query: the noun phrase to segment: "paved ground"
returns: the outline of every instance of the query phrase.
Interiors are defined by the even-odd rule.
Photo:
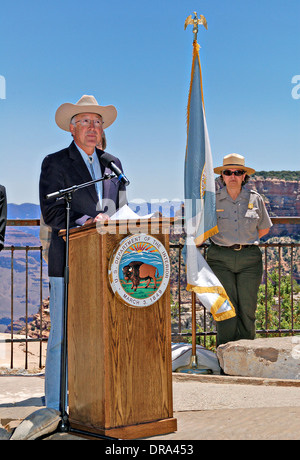
[[[173,385],[174,415],[178,421],[178,432],[149,438],[151,440],[238,440],[242,439],[259,440],[300,440],[300,381],[291,381],[259,379],[235,378],[224,376],[200,376],[173,374]],[[27,416],[44,405],[44,376],[20,376],[0,375],[0,422],[3,426],[10,422],[17,424]],[[55,433],[46,439],[51,440],[58,439],[63,440],[83,439],[66,433]]]

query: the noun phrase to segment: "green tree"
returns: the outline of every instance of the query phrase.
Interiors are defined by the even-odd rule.
[[[293,291],[294,298],[299,291],[299,287],[295,280],[291,281],[291,276],[289,275],[282,276],[279,284],[279,278],[278,271],[273,271],[272,273],[268,273],[267,282],[267,299],[266,296],[266,285],[260,285],[258,296],[258,305],[256,319],[256,329],[263,330],[269,329],[273,330],[280,329],[300,329],[300,301],[294,299],[293,312],[292,311],[292,304],[291,300]],[[280,287],[280,297],[279,294],[279,285]]]

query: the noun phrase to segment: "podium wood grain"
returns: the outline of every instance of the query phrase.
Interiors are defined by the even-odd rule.
[[[143,308],[131,308],[122,303],[112,292],[108,279],[109,260],[116,247],[126,235],[108,233],[100,235],[94,225],[89,228],[71,231],[70,240],[70,271],[68,325],[69,419],[72,427],[110,436],[130,439],[175,431],[177,422],[173,417],[172,392],[170,297],[168,288],[160,299],[153,305]],[[154,236],[168,249],[169,244],[168,235],[159,234]]]

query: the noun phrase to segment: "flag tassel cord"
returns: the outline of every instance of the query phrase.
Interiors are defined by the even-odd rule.
[[[200,46],[196,40],[194,40],[193,43],[193,50],[192,65],[191,76],[189,92],[187,108],[187,133],[188,131],[189,126],[190,110],[191,98],[193,82],[194,76],[195,62],[196,58],[198,60],[200,76],[201,93],[201,97],[203,106],[204,113],[205,115],[205,107],[203,93],[202,72],[200,58],[199,54]]]

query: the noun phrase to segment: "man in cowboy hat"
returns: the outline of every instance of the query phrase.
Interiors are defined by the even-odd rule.
[[[57,233],[66,226],[65,203],[63,199],[46,199],[47,194],[97,179],[113,172],[102,164],[101,157],[105,152],[97,148],[105,138],[103,130],[110,126],[116,119],[117,111],[114,106],[100,106],[93,96],[84,95],[76,104],[67,103],[60,106],[57,110],[55,117],[57,125],[62,129],[72,133],[73,141],[69,147],[47,156],[42,163],[40,179],[40,202],[43,220],[51,229],[51,239],[48,256],[48,271],[50,282],[50,306],[51,328],[47,349],[45,382],[46,406],[60,411],[60,388],[61,374],[60,370],[64,292],[65,242]],[[72,198],[70,214],[70,227],[107,219],[127,202],[125,187],[116,177],[76,191]],[[118,158],[112,157],[115,164],[122,170],[122,166]]]
[[[254,169],[246,166],[244,157],[237,154],[231,154],[224,157],[222,166],[215,168],[214,172],[221,175],[220,179],[223,185],[216,193],[216,208],[219,233],[211,237],[212,242],[207,255],[207,261],[225,289],[236,310],[236,317],[217,323],[217,345],[241,339],[255,339],[255,316],[257,305],[257,295],[263,272],[261,251],[258,246],[260,238],[267,234],[272,224],[265,207],[262,197],[256,191],[248,190],[243,187],[251,175],[255,173]]]

